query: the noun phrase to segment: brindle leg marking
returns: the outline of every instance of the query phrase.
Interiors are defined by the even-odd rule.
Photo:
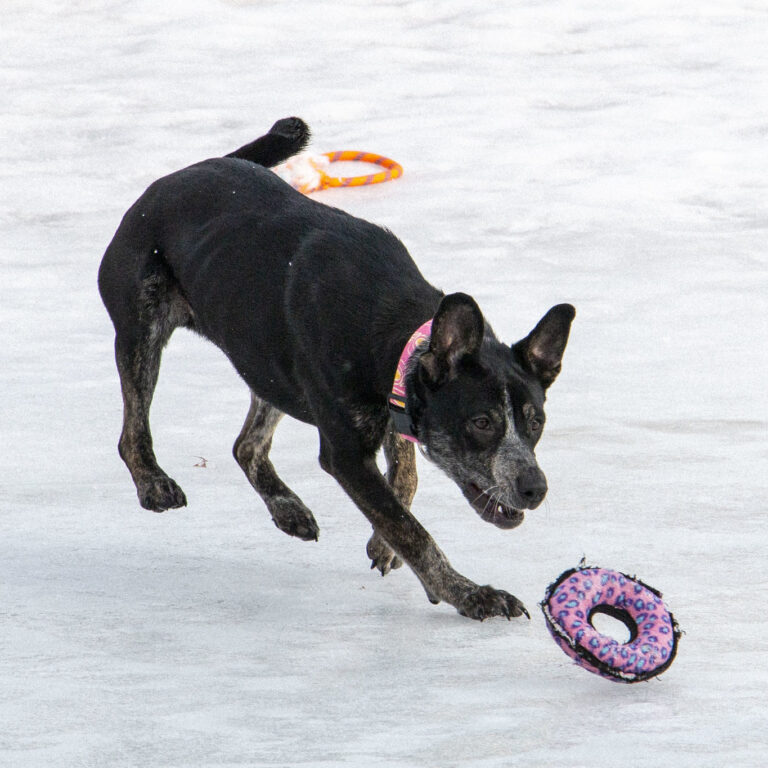
[[[409,509],[417,488],[417,477],[414,444],[402,438],[390,425],[387,431],[383,444],[384,453],[387,464],[387,479],[396,496],[406,509]],[[383,577],[392,570],[400,568],[403,562],[375,530],[366,547],[367,553],[372,562],[371,569],[378,568]]]
[[[288,488],[277,474],[268,456],[271,447],[273,434],[284,413],[252,393],[250,409],[240,434],[234,444],[233,454],[252,485],[265,502],[276,526],[286,533],[304,540],[318,540],[319,528],[312,513],[292,490]]]

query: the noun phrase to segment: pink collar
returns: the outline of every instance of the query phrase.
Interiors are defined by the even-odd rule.
[[[408,363],[416,350],[431,338],[432,318],[418,328],[411,336],[405,346],[398,362],[391,393],[388,398],[388,404],[395,428],[402,437],[414,443],[419,442],[414,433],[414,426],[411,416],[407,413],[406,402],[405,377]]]

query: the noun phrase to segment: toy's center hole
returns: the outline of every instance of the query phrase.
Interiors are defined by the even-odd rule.
[[[587,619],[597,632],[613,639],[622,644],[629,644],[637,637],[638,631],[637,625],[634,619],[626,610],[609,605],[598,605],[591,610]]]
[[[381,172],[386,170],[379,165],[362,161],[335,161],[324,169],[326,174],[331,177],[351,177],[364,176]]]

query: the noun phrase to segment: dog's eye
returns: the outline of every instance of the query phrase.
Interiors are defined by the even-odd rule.
[[[490,419],[486,416],[477,416],[472,421],[474,425],[478,430],[485,431],[491,428],[491,423]]]
[[[543,419],[537,416],[534,406],[530,403],[526,403],[523,407],[523,414],[527,421],[528,430],[531,434],[535,434],[541,431],[544,423]]]

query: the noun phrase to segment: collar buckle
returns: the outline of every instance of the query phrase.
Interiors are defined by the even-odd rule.
[[[415,443],[419,442],[415,434],[415,426],[411,415],[406,411],[405,398],[393,392],[387,397],[389,411],[395,430],[405,439]]]

